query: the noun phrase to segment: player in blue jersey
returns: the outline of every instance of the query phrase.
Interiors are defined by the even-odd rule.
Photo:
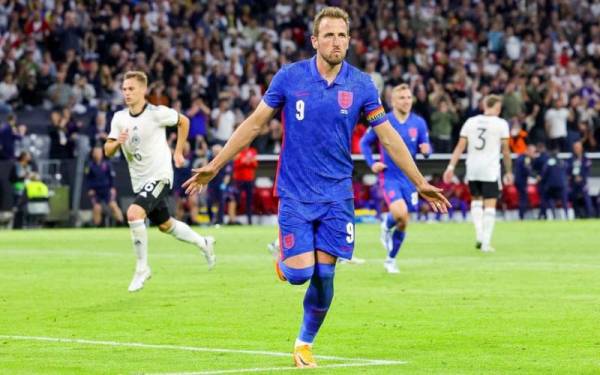
[[[297,286],[311,280],[304,299],[304,316],[294,349],[293,358],[297,367],[317,367],[312,352],[312,344],[332,302],[334,273],[337,258],[351,259],[355,240],[352,180],[353,167],[350,144],[352,131],[363,113],[382,144],[436,211],[446,211],[449,204],[439,189],[428,184],[417,168],[401,138],[387,120],[376,89],[370,77],[344,61],[349,42],[349,18],[347,12],[335,7],[325,7],[315,17],[311,42],[317,53],[313,58],[286,65],[277,72],[258,107],[237,129],[217,156],[207,166],[194,170],[195,175],[186,182],[187,192],[191,194],[202,190],[224,165],[256,137],[273,116],[280,110],[284,125],[284,136],[277,173],[276,190],[280,198],[279,217],[281,252],[276,268],[279,278]]]
[[[394,165],[392,157],[382,148],[380,149],[381,161],[373,161],[372,146],[377,141],[377,133],[371,128],[363,137],[360,142],[361,150],[365,157],[366,162],[374,173],[379,174],[380,187],[389,209],[389,214],[383,216],[381,226],[381,241],[388,255],[384,263],[384,267],[388,273],[399,273],[396,263],[396,257],[404,240],[406,229],[409,219],[409,212],[416,212],[418,205],[418,192],[411,181],[398,166]],[[400,84],[392,89],[392,104],[393,110],[387,114],[387,118],[395,130],[399,133],[413,158],[419,153],[429,157],[431,150],[429,140],[427,124],[423,118],[411,112],[413,97],[410,88],[407,84]]]

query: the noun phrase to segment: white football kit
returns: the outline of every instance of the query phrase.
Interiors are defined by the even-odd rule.
[[[178,125],[179,117],[178,112],[171,108],[162,105],[158,106],[147,103],[141,113],[132,116],[127,108],[115,113],[111,123],[110,133],[108,138],[117,139],[120,133],[125,130],[130,135],[121,148],[127,160],[133,189],[136,194],[140,192],[146,183],[157,181],[167,181],[172,188],[173,179],[172,156],[167,141],[165,127]]]
[[[498,181],[500,174],[500,165],[501,147],[502,139],[509,139],[509,125],[505,120],[496,116],[478,115],[468,119],[463,126],[460,133],[460,137],[467,138],[466,177],[468,181],[476,181],[493,182]]]

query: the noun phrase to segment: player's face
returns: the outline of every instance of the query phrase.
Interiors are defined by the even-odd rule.
[[[141,83],[135,79],[129,79],[123,80],[122,92],[126,105],[129,106],[135,105],[145,98],[146,91],[146,87]]]
[[[412,94],[410,90],[401,90],[397,91],[394,91],[392,97],[392,104],[393,108],[403,114],[406,114],[410,112],[412,106],[413,100]]]
[[[340,18],[335,18],[325,17],[320,20],[318,36],[312,36],[311,39],[313,47],[321,57],[324,60],[330,65],[337,65],[342,62],[346,55],[349,43],[348,27],[345,21]]]

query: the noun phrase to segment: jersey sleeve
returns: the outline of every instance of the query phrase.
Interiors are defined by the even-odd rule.
[[[374,163],[372,149],[372,145],[376,140],[377,137],[375,133],[372,129],[368,129],[363,136],[360,141],[360,146],[361,152],[364,156],[367,164],[370,168]]]
[[[418,143],[419,145],[424,144],[430,144],[428,129],[427,125],[424,119],[420,119],[419,124],[420,125],[418,137]]]
[[[502,119],[502,123],[501,134],[500,132],[501,139],[508,139],[510,136],[510,131],[509,129],[510,127],[507,121],[503,120]]]
[[[159,126],[165,127],[178,125],[179,120],[179,113],[175,110],[165,106],[161,105],[157,107],[156,116]]]
[[[469,134],[470,125],[471,123],[470,119],[466,121],[461,129],[460,133],[460,137],[464,138],[468,138]]]
[[[379,97],[379,94],[375,85],[372,80],[368,77],[365,87],[365,100],[363,106],[363,110],[368,123],[372,127],[376,126],[386,121],[386,114]]]
[[[263,97],[263,101],[270,107],[274,109],[280,108],[284,104],[285,100],[285,82],[287,74],[287,69],[284,67],[279,70],[274,76],[270,84],[268,89]]]
[[[120,132],[118,121],[119,116],[115,113],[115,114],[112,118],[110,126],[110,131],[107,138],[115,140],[119,138],[118,137]]]

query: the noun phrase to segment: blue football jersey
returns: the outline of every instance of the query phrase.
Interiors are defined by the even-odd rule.
[[[351,138],[353,130],[363,113],[371,127],[385,122],[385,112],[381,104],[377,90],[370,77],[344,61],[336,79],[329,85],[317,70],[315,57],[284,66],[276,74],[263,98],[264,103],[274,109],[282,109],[283,139],[277,174],[276,191],[278,196],[305,202],[330,202],[353,198],[351,175],[353,168],[351,156]]]
[[[399,133],[407,147],[413,159],[419,151],[419,145],[424,144],[429,144],[429,138],[427,124],[423,118],[411,112],[404,123],[400,123],[393,112],[388,112],[387,118],[395,130]],[[394,162],[390,155],[380,146],[381,161],[387,166],[383,173],[384,178],[388,180],[393,180],[411,184],[410,180]],[[370,130],[361,138],[361,149],[369,166],[373,164],[371,145],[378,139],[374,131]]]

